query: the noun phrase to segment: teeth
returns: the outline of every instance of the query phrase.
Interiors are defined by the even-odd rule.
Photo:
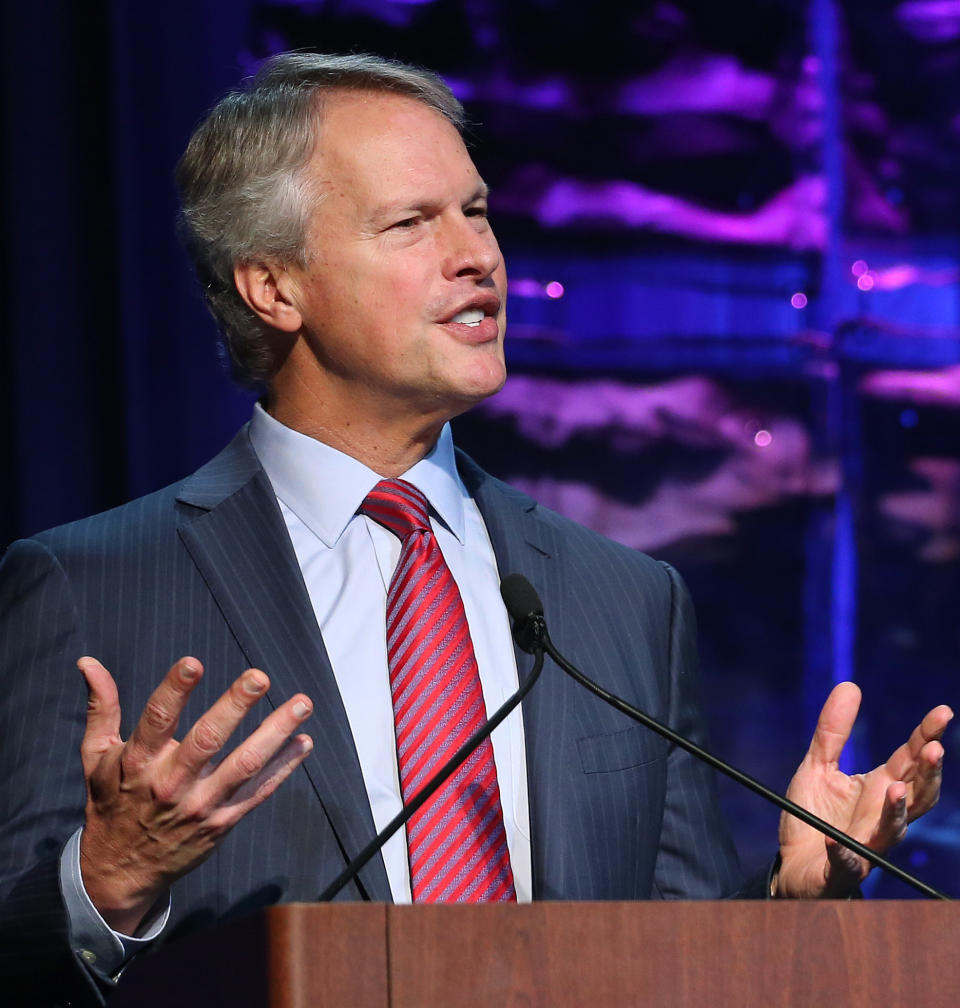
[[[476,308],[468,308],[456,314],[451,321],[457,323],[472,325],[478,325],[485,317],[483,311]]]

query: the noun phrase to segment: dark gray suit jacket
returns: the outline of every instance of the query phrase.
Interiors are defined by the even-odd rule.
[[[175,660],[188,653],[202,659],[206,672],[187,709],[192,722],[246,666],[262,667],[272,679],[270,694],[242,731],[298,690],[312,696],[316,711],[307,726],[316,746],[300,770],[226,838],[210,859],[173,886],[170,938],[276,901],[312,900],[375,832],[355,749],[325,649],[272,488],[243,430],[221,454],[182,483],[98,516],[38,535],[9,549],[0,580],[0,902],[1,976],[17,973],[36,985],[36,1000],[89,996],[89,979],[69,951],[56,863],[65,840],[82,821],[84,786],[78,752],[84,725],[85,687],[74,661],[85,653],[98,657],[117,679],[127,736],[156,683]],[[550,664],[524,704],[535,897],[542,899],[708,898],[728,895],[740,885],[739,868],[717,806],[709,771],[586,693]],[[460,471],[485,520],[501,573],[523,573],[539,591],[557,647],[607,688],[698,740],[703,732],[697,695],[693,616],[685,590],[673,570],[550,512],[459,456]],[[361,873],[362,888],[373,901],[391,899],[382,859],[376,858]],[[518,651],[519,673],[524,676],[532,660]],[[352,886],[340,898],[359,898],[362,892]]]

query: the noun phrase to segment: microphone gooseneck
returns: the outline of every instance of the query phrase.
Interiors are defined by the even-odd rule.
[[[752,777],[730,765],[672,729],[608,691],[590,679],[563,657],[551,641],[543,614],[543,606],[535,589],[521,574],[510,574],[502,580],[501,591],[507,608],[514,621],[514,633],[518,646],[529,651],[539,649],[539,656],[545,650],[562,670],[587,689],[613,707],[742,785],[793,816],[929,897],[949,901],[950,897],[911,875],[882,856],[791,800],[768,788]]]

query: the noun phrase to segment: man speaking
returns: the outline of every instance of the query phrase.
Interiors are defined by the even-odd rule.
[[[174,487],[10,547],[0,588],[4,781],[0,833],[3,968],[38,1002],[100,1000],[132,955],[145,946],[278,901],[312,900],[516,686],[528,667],[512,642],[498,583],[508,572],[525,575],[541,595],[558,648],[611,690],[692,738],[701,739],[692,615],[684,588],[672,569],[567,521],[493,479],[454,449],[447,421],[498,390],[504,382],[506,270],[487,216],[487,190],[461,139],[462,108],[436,76],[373,57],[277,56],[241,91],[226,96],[198,127],[178,168],[186,232],[202,285],[241,379],[264,389],[253,418],[220,455]],[[415,901],[695,898],[731,895],[743,885],[707,769],[558,675],[547,674],[518,709],[363,870],[340,898]],[[937,799],[947,707],[935,708],[882,768],[848,779],[835,766],[856,715],[860,692],[846,683],[833,691],[790,792],[798,801],[877,850],[886,850]],[[868,867],[789,819],[781,825],[779,870],[762,883],[779,896],[846,895]]]

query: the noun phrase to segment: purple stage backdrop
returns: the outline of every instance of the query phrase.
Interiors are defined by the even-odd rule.
[[[680,567],[697,601],[706,696],[716,751],[782,789],[804,751],[816,712],[832,682],[854,677],[866,699],[849,758],[859,769],[874,765],[938,701],[956,706],[960,569],[960,8],[958,0],[856,0],[576,3],[565,0],[201,0],[168,8],[115,1],[100,5],[11,5],[4,40],[4,128],[5,457],[13,488],[1,505],[4,540],[120,502],[181,476],[220,447],[249,414],[250,396],[231,387],[173,229],[172,166],[197,118],[219,93],[279,49],[371,51],[430,66],[443,74],[467,107],[475,157],[492,190],[492,214],[510,271],[509,382],[500,394],[455,423],[459,442],[488,468],[564,514]],[[960,894],[960,770],[950,758],[944,800],[899,850],[899,860],[950,894]],[[760,865],[775,847],[776,814],[723,781],[722,792],[745,864]],[[900,884],[872,877],[873,895],[910,896]]]

